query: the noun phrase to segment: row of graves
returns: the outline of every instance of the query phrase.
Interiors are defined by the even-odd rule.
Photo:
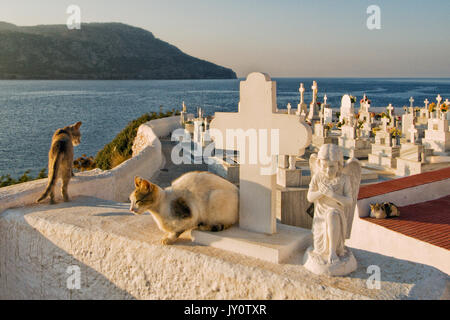
[[[191,148],[189,159],[199,161],[203,154],[195,151],[200,147],[206,149],[213,148],[215,153],[202,156],[208,164],[208,170],[225,178],[239,186],[239,227],[233,227],[219,233],[192,231],[195,242],[233,251],[276,263],[284,260],[296,250],[307,250],[302,262],[307,269],[318,274],[345,275],[356,269],[356,262],[351,252],[344,246],[344,242],[349,236],[360,184],[369,184],[379,181],[379,172],[371,167],[395,169],[403,176],[425,169],[428,158],[437,153],[448,155],[450,138],[447,116],[438,97],[435,111],[427,112],[428,105],[424,109],[411,107],[402,117],[401,124],[406,135],[400,135],[400,122],[394,115],[394,107],[390,104],[386,109],[386,116],[376,119],[370,109],[370,100],[365,96],[361,99],[359,113],[354,112],[355,97],[344,95],[341,101],[340,116],[334,115],[325,95],[323,103],[318,103],[318,84],[314,81],[312,87],[312,100],[308,106],[304,100],[305,86],[300,84],[300,101],[295,111],[289,103],[286,109],[278,109],[276,102],[276,85],[267,74],[252,73],[240,85],[240,99],[237,113],[216,112],[214,117],[205,117],[200,110],[197,117],[187,113],[184,103],[181,118],[187,138],[186,149]],[[339,217],[345,217],[345,221],[325,221],[319,216],[328,214],[329,205],[324,199],[315,200],[310,188],[317,188],[333,197],[345,196],[348,201],[336,211]],[[255,153],[259,155],[257,162],[251,160]],[[339,236],[332,232],[333,227],[339,229]],[[339,173],[331,174],[339,166]],[[215,129],[219,135],[213,133]]]
[[[301,227],[310,228],[312,224],[312,214],[307,197],[308,188],[311,180],[311,170],[309,161],[311,154],[317,153],[323,144],[337,144],[345,158],[358,158],[362,166],[362,185],[415,174],[450,166],[450,134],[448,120],[450,112],[446,112],[450,104],[448,100],[442,101],[440,94],[436,99],[437,103],[431,105],[426,99],[422,108],[413,105],[414,99],[410,98],[410,107],[404,107],[405,113],[400,117],[396,116],[392,104],[387,105],[385,112],[378,119],[371,109],[371,101],[365,94],[360,101],[359,111],[355,112],[356,98],[347,94],[342,97],[339,115],[334,113],[325,93],[322,103],[318,101],[318,85],[315,80],[312,85],[312,99],[309,105],[304,101],[305,88],[302,82],[299,87],[300,99],[296,111],[289,103],[285,109],[280,109],[275,105],[274,114],[291,116],[302,123],[306,124],[311,131],[311,141],[294,155],[277,155],[277,163],[274,204],[275,216],[284,223]],[[184,150],[188,161],[196,163],[208,163],[208,170],[221,176],[238,185],[240,180],[240,155],[235,140],[234,147],[221,147],[214,143],[209,131],[213,117],[204,115],[201,108],[197,108],[197,118],[192,114],[188,114],[186,106],[183,101],[181,120],[185,128]],[[243,113],[246,117],[241,124],[235,119],[230,119],[226,125],[241,129],[246,127],[253,128],[257,120],[264,117],[258,106],[252,112],[241,112],[241,100],[239,106],[239,114]],[[286,142],[295,140],[291,136],[286,138]],[[247,131],[243,130],[240,135],[244,137]]]

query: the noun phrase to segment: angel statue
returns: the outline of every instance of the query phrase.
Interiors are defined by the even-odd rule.
[[[357,266],[356,260],[350,250],[344,246],[345,239],[349,238],[351,230],[354,212],[361,179],[361,167],[357,159],[349,159],[344,167],[343,155],[338,145],[332,144],[323,144],[317,154],[313,154],[310,159],[311,179],[307,196],[308,201],[314,203],[314,214],[312,226],[313,244],[306,252],[304,258],[304,266],[309,270],[317,274],[338,275],[345,275],[355,270]]]

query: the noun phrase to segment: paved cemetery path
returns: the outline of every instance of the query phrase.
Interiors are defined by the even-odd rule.
[[[177,165],[172,162],[171,157],[172,148],[176,145],[176,142],[170,141],[170,138],[161,138],[162,151],[166,162],[163,168],[159,172],[156,177],[152,178],[152,182],[164,188],[170,185],[172,181],[187,172],[194,171],[207,171],[208,169],[207,164],[183,164]]]

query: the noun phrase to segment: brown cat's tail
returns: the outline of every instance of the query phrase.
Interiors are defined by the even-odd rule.
[[[59,161],[62,151],[63,153],[64,147],[64,142],[60,141],[55,145],[56,156],[53,163],[52,162],[52,167],[49,173],[48,182],[47,186],[45,190],[36,202],[40,202],[46,198],[47,198],[52,188],[56,181],[59,165]]]

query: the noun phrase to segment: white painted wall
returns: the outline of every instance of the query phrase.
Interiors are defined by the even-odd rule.
[[[385,202],[392,202],[398,206],[404,206],[433,200],[441,198],[450,194],[450,179],[439,181],[380,195],[374,197],[358,200],[354,216],[351,235],[350,239],[346,240],[346,245],[350,247],[377,253],[387,256],[432,266],[450,275],[450,251],[445,249],[413,238],[383,227],[360,218],[369,216],[370,212],[370,203]]]

